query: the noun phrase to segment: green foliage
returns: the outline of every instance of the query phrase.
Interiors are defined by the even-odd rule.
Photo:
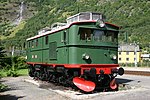
[[[1,64],[1,70],[5,71],[7,76],[17,77],[18,76],[23,74],[24,76],[25,72],[21,74],[22,73],[18,73],[18,70],[23,69],[27,69],[27,65],[25,61],[25,58],[23,57],[16,56],[14,57],[7,57],[7,60],[6,58],[2,60],[3,62]]]
[[[0,58],[4,57],[5,55],[4,47],[0,44]],[[1,41],[0,40],[0,42],[1,42]]]
[[[0,83],[0,92],[2,92],[8,89],[8,86],[5,85]]]
[[[7,73],[7,76],[15,77],[19,76],[16,70],[13,69],[9,69]]]
[[[150,61],[148,60],[144,60],[143,62],[139,62],[137,63],[137,67],[150,67]],[[119,65],[123,67],[135,67],[135,63],[120,63]]]
[[[1,57],[0,60],[0,69],[9,69],[11,67],[12,63],[11,57]]]
[[[27,67],[27,65],[24,57],[17,56],[13,57],[6,57],[2,59],[0,59],[1,63],[0,61],[1,69],[4,69],[9,70],[13,65],[15,69],[26,69]]]
[[[36,15],[25,22],[27,22],[24,27],[24,28],[17,31],[15,37],[10,39],[9,41],[5,40],[4,41],[5,45],[8,45],[8,47],[11,45],[16,45],[18,46],[24,44],[26,39],[32,36],[36,35],[39,30],[45,27],[49,27],[52,23],[57,22],[65,22],[66,18],[79,12],[85,12],[89,11],[94,12],[98,12],[103,13],[106,17],[106,21],[116,24],[122,27],[119,37],[119,43],[125,42],[124,35],[126,33],[128,33],[128,42],[139,42],[140,46],[143,48],[149,46],[149,42],[150,32],[149,28],[150,26],[150,4],[149,0],[98,0],[50,0],[24,0],[26,5],[30,8],[33,7],[36,9],[30,9],[34,11],[38,10],[38,13],[34,14]],[[6,25],[1,28],[1,30],[8,28],[9,31],[9,25]],[[4,31],[5,35],[9,35],[9,32],[5,33]],[[21,1],[17,0],[15,1],[19,2]],[[10,40],[14,42],[10,43]],[[2,0],[5,1],[7,0]]]
[[[13,57],[14,64],[14,68],[17,69],[26,69],[27,67],[27,65],[24,57],[23,57],[15,56],[17,57]]]

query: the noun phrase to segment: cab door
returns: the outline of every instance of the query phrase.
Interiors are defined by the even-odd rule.
[[[69,36],[67,28],[65,31],[64,29],[61,33],[61,40],[60,47],[57,48],[58,59],[58,63],[63,64],[68,64],[68,51],[69,53],[68,49],[68,45],[67,47],[68,43],[68,34]]]

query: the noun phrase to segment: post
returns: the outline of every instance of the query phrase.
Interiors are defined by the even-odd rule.
[[[135,54],[135,58],[134,63],[135,63],[135,67],[137,67],[137,45],[134,41],[135,49],[134,50]]]
[[[14,72],[15,67],[14,69],[14,59],[13,61],[14,57],[14,49],[15,47],[13,45],[12,50],[12,58],[11,56],[12,64],[12,69]]]

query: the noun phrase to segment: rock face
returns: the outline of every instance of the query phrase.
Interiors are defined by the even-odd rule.
[[[17,17],[13,23],[13,24],[17,25],[22,21],[23,17],[24,5],[24,1],[22,1],[19,6],[19,12],[17,16]]]
[[[33,16],[33,15],[35,11],[34,3],[28,3],[22,0],[9,0],[5,1],[7,0],[3,0],[1,1],[0,2],[0,12],[1,10],[0,15],[0,22],[5,23],[9,22],[10,23],[14,23],[12,24],[18,25],[23,19],[27,19]]]

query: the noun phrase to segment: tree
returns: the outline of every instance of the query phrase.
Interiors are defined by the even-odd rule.
[[[5,53],[4,48],[1,43],[1,40],[0,43],[0,69],[4,62],[4,59],[3,58],[5,57]]]
[[[4,47],[2,46],[0,46],[0,58],[5,56],[5,54]]]

